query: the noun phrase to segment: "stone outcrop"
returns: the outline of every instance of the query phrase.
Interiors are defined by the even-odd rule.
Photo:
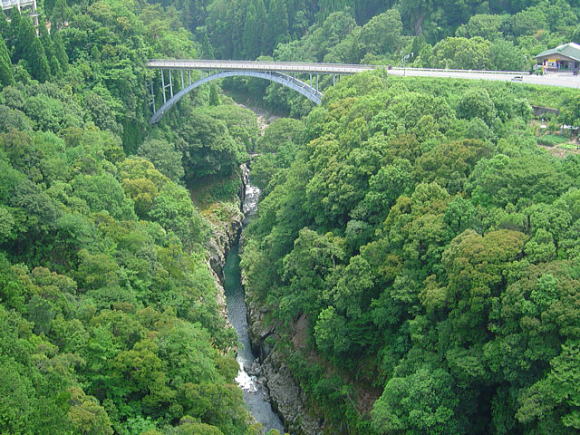
[[[323,433],[323,421],[307,413],[306,398],[284,361],[283,355],[276,349],[275,342],[277,338],[276,327],[268,324],[264,320],[269,311],[261,306],[247,293],[246,301],[248,308],[248,319],[250,327],[249,333],[254,353],[257,357],[258,364],[251,368],[251,373],[259,377],[260,382],[267,387],[270,397],[270,401],[274,410],[281,416],[288,431],[292,434],[299,434],[314,435]]]
[[[212,234],[208,243],[207,249],[209,253],[208,264],[213,275],[218,289],[217,300],[223,316],[227,319],[227,311],[225,297],[225,291],[223,287],[224,278],[223,273],[227,255],[232,246],[235,244],[240,235],[243,226],[244,216],[241,210],[245,192],[245,188],[247,176],[242,176],[243,183],[239,193],[240,201],[238,210],[229,220],[225,221],[212,222]]]

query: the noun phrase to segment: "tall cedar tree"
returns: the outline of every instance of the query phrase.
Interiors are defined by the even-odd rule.
[[[49,34],[47,29],[46,24],[42,18],[39,22],[39,27],[40,39],[44,48],[49,65],[50,69],[50,72],[53,77],[58,77],[60,74],[62,69],[61,68],[60,63],[56,55],[54,44]]]
[[[7,46],[11,50],[13,63],[17,63],[20,58],[20,53],[18,53],[16,45],[19,37],[20,22],[23,20],[17,8],[12,8],[10,12],[10,24],[8,34],[6,38]]]
[[[55,29],[51,32],[51,37],[56,56],[59,62],[60,67],[62,71],[66,72],[68,68],[69,59],[65,49],[63,41],[61,35],[60,37],[60,32]]]
[[[0,37],[0,82],[3,86],[10,85],[14,84],[14,79],[11,66],[10,56],[7,48],[3,38]]]
[[[257,57],[261,54],[261,43],[264,23],[266,18],[266,15],[263,0],[250,0],[244,26],[242,37],[242,41],[244,53],[244,57],[248,59],[253,59]]]
[[[8,38],[9,37],[10,29],[10,23],[7,21],[6,16],[3,11],[0,10],[0,33],[4,38]]]
[[[50,68],[44,48],[40,40],[36,35],[36,31],[31,21],[28,17],[23,17],[20,21],[16,43],[13,55],[17,58],[12,60],[15,62],[22,59],[26,61],[26,68],[33,78],[41,82],[47,81],[50,77]]]
[[[263,54],[271,54],[278,43],[285,42],[289,39],[289,32],[288,13],[285,1],[281,0],[271,0],[268,16],[268,22],[265,29],[264,36],[264,45]]]

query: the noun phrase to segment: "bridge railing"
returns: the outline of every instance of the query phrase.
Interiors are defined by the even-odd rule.
[[[521,71],[502,71],[454,69],[390,67],[386,65],[352,64],[328,63],[286,62],[253,61],[231,60],[222,61],[216,60],[191,59],[183,60],[151,59],[147,62],[147,66],[151,68],[196,69],[254,69],[278,71],[289,71],[310,73],[323,72],[338,74],[349,74],[371,70],[384,69],[399,71],[422,72],[449,73],[496,75],[527,75],[529,72]]]
[[[349,74],[376,69],[376,66],[365,65],[305,63],[293,62],[227,61],[187,60],[177,60],[155,59],[147,61],[147,67],[152,68],[177,69],[220,70],[218,69],[245,70],[280,71],[289,72],[318,73]]]
[[[422,72],[455,73],[477,74],[500,75],[529,75],[529,72],[525,71],[504,71],[484,70],[448,69],[426,68],[415,68],[411,67],[407,68],[399,67],[392,67],[391,70],[402,71]]]

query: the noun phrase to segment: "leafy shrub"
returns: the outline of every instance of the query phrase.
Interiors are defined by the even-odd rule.
[[[537,141],[539,145],[542,145],[552,147],[567,142],[567,138],[560,136],[556,135],[552,135],[548,134],[550,135],[545,135],[538,138]]]

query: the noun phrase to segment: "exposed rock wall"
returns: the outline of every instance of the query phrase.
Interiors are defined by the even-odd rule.
[[[309,413],[305,395],[293,377],[281,354],[273,343],[277,339],[275,327],[268,326],[264,320],[268,311],[259,305],[251,296],[246,298],[250,328],[250,336],[254,353],[258,356],[259,366],[253,368],[253,374],[257,375],[269,391],[272,406],[282,418],[290,434],[299,434],[314,435],[323,433],[323,421]],[[274,340],[267,340],[270,336]]]
[[[225,297],[225,291],[223,287],[224,278],[223,271],[227,254],[240,235],[243,224],[244,216],[241,210],[244,198],[246,181],[244,180],[248,176],[242,176],[243,182],[239,194],[240,200],[238,212],[227,221],[212,222],[212,235],[208,243],[208,249],[209,255],[208,262],[218,288],[217,300],[223,316],[227,319],[227,313]]]

